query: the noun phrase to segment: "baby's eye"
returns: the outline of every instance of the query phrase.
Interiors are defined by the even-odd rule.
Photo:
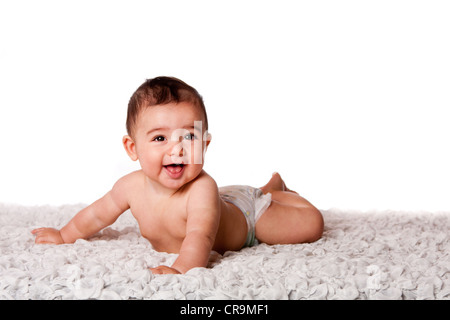
[[[165,137],[163,136],[156,136],[152,141],[162,142],[165,141]]]
[[[189,133],[185,135],[184,138],[186,140],[192,140],[196,139],[196,138],[195,134],[191,133]]]

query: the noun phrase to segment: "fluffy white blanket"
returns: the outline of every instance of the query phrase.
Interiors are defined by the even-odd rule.
[[[0,299],[450,299],[450,245],[449,241],[450,213],[364,212],[347,212],[336,210],[323,211],[326,226],[323,239],[311,244],[269,246],[262,244],[236,252],[227,252],[223,255],[213,255],[208,268],[196,268],[183,275],[152,275],[147,268],[163,264],[171,265],[177,255],[157,252],[140,234],[136,223],[130,213],[126,211],[113,225],[87,241],[80,240],[70,245],[35,245],[31,229],[42,226],[61,227],[84,205],[28,207],[0,204]]]

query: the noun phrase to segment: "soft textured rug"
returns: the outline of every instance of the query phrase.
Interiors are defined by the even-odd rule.
[[[268,246],[263,244],[236,252],[227,252],[223,255],[213,254],[208,268],[196,268],[183,275],[152,275],[148,268],[162,264],[171,264],[177,255],[157,252],[140,234],[136,222],[128,211],[113,224],[87,241],[80,240],[70,245],[35,245],[31,229],[42,226],[62,227],[84,205],[28,207],[0,204],[0,299],[450,299],[450,245],[449,241],[450,213],[367,212],[348,212],[336,210],[323,211],[325,222],[325,230],[322,240],[309,244]]]

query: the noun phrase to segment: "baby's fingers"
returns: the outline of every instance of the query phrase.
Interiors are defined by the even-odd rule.
[[[45,244],[50,243],[48,237],[45,233],[43,233],[45,234],[39,232],[35,233],[36,237],[35,238],[35,243],[38,244]]]
[[[166,266],[159,266],[155,268],[150,268],[151,272],[154,274],[179,274],[181,273],[177,270],[173,268]]]
[[[35,239],[35,243],[38,244],[59,244],[59,242],[58,242],[46,235],[38,235]]]
[[[64,242],[60,237],[59,232],[58,230],[50,228],[38,228],[33,230],[30,232],[36,236],[35,241],[36,244],[60,244]]]
[[[38,229],[34,229],[30,232],[33,234],[36,234],[43,230],[45,228],[36,228]]]

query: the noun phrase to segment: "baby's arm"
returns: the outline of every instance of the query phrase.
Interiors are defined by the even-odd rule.
[[[72,243],[79,239],[86,239],[112,223],[126,210],[129,208],[124,191],[127,181],[126,176],[115,183],[113,189],[104,196],[87,207],[82,210],[71,219],[67,225],[60,230],[49,228],[38,228],[31,231],[36,237],[35,242],[40,244],[45,243],[55,244]]]
[[[162,266],[150,269],[155,274],[176,273],[184,273],[195,267],[206,267],[214,243],[220,220],[220,209],[217,186],[214,180],[210,178],[199,182],[191,192],[187,205],[186,235],[181,247],[179,254],[172,267]]]

